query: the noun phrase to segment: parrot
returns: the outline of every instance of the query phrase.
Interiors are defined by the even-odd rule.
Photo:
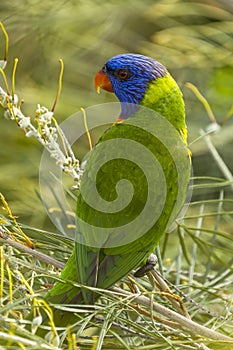
[[[54,285],[45,297],[46,302],[53,304],[93,304],[99,296],[98,291],[94,292],[89,287],[94,287],[98,289],[108,289],[123,278],[129,273],[145,264],[150,254],[154,252],[161,238],[182,209],[186,200],[190,178],[191,161],[187,141],[187,132],[185,108],[182,93],[176,81],[162,64],[152,58],[136,53],[118,54],[109,59],[97,73],[94,79],[94,84],[98,93],[101,89],[114,94],[119,101],[121,109],[116,121],[104,133],[93,148],[88,157],[85,165],[77,198],[76,214],[77,218],[77,237],[75,241],[73,251],[61,273],[60,279]],[[55,309],[54,314],[54,324],[65,326],[71,323],[72,317],[71,312]],[[130,222],[137,219],[145,207],[146,202],[150,196],[152,203],[149,212],[149,218],[145,212],[140,220],[141,229],[143,233],[138,234],[137,224],[130,230]],[[160,177],[150,160],[151,155],[156,158],[164,176]],[[107,205],[117,201],[121,210],[106,212]],[[94,206],[90,205],[89,197],[93,196],[94,190],[99,193]],[[138,143],[149,151],[144,154],[135,147]],[[154,220],[153,213],[160,205],[158,218]],[[150,178],[147,182],[147,176],[143,171],[143,160]],[[160,184],[160,178],[165,178],[166,188]],[[108,148],[114,159],[110,159],[106,154]],[[131,161],[130,155],[132,148],[136,153]],[[124,187],[124,178],[132,184]],[[110,234],[105,237],[105,230],[110,229]],[[101,212],[101,206],[102,200],[106,205]],[[152,184],[152,191],[148,189],[149,183]],[[76,287],[68,281],[81,285]],[[122,187],[117,187],[117,183],[121,183]],[[175,139],[179,139],[177,147]],[[163,198],[161,206],[159,198]],[[176,137],[170,131],[174,130]],[[115,146],[110,146],[114,140]],[[98,208],[98,199],[100,203]]]

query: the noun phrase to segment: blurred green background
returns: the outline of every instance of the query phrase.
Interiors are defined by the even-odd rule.
[[[215,1],[211,0],[198,1],[166,0],[155,1],[149,0],[99,1],[95,0],[75,1],[2,0],[1,5],[1,19],[10,37],[8,63],[5,72],[10,78],[14,57],[19,57],[16,85],[16,93],[25,100],[23,110],[27,115],[34,116],[37,103],[51,108],[56,94],[59,69],[58,59],[62,58],[65,64],[62,94],[56,109],[56,118],[60,122],[83,107],[117,100],[114,95],[103,92],[99,97],[95,92],[93,85],[93,77],[108,58],[119,53],[134,52],[148,55],[160,61],[168,68],[180,85],[185,97],[190,144],[198,137],[200,128],[205,129],[210,122],[203,107],[194,95],[184,84],[189,81],[196,85],[210,103],[217,120],[221,121],[233,102],[233,2],[228,0]],[[40,228],[49,228],[53,227],[49,220],[37,194],[39,190],[38,179],[38,170],[43,149],[35,140],[25,138],[24,134],[14,123],[3,118],[3,111],[0,109],[0,191],[4,194],[16,215],[20,216],[20,222]],[[216,176],[221,177],[222,175],[203,141],[197,141],[190,146],[193,154],[194,175]],[[213,137],[213,141],[228,167],[233,171],[232,149],[233,145],[233,123],[231,118],[217,135]],[[4,54],[4,36],[0,36],[0,59]]]

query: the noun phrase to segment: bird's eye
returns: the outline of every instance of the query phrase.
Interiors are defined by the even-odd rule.
[[[107,72],[107,68],[105,64],[102,69],[102,71],[105,75]]]
[[[129,74],[129,72],[125,69],[120,69],[117,71],[117,75],[120,80],[124,80],[128,78]]]

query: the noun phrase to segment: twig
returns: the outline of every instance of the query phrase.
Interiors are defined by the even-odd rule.
[[[215,117],[209,104],[207,100],[200,92],[197,88],[197,87],[192,84],[193,83],[187,82],[185,85],[191,90],[192,90],[196,97],[197,97],[204,107],[210,120],[213,124],[217,124]]]
[[[3,208],[7,213],[8,217],[13,221],[14,227],[14,228],[16,232],[12,233],[8,230],[7,231],[10,235],[15,236],[15,235],[20,237],[24,239],[28,247],[33,248],[34,248],[34,246],[32,242],[23,231],[18,223],[16,218],[13,214],[9,205],[7,201],[1,192],[0,193],[0,200],[3,206]],[[2,228],[1,226],[1,232],[3,233],[6,229],[6,227]],[[16,233],[17,231],[17,235]]]
[[[156,283],[158,288],[162,291],[163,295],[169,300],[178,313],[190,319],[190,317],[187,311],[185,306],[182,301],[182,300],[179,296],[175,294],[171,291],[163,277],[156,270],[155,268],[148,273],[151,273],[157,283]]]
[[[230,185],[233,191],[233,176],[231,172],[219,154],[212,142],[211,137],[204,132],[205,131],[201,129],[200,132],[201,136],[203,136],[203,138],[209,150],[217,164],[220,170],[227,180],[228,180],[232,183]]]
[[[163,306],[156,302],[153,302],[152,306],[154,311],[157,312],[173,321],[178,323],[184,328],[191,334],[198,335],[208,339],[214,340],[231,342],[233,345],[233,339],[225,335],[207,328],[204,326],[200,325],[193,321],[167,308]],[[113,286],[109,290],[126,296],[131,296],[134,300],[136,302],[147,307],[151,307],[151,300],[143,295],[133,294],[129,292]]]
[[[166,317],[170,320],[179,323],[179,325],[186,329],[190,334],[198,335],[208,339],[223,341],[232,342],[233,345],[233,338],[231,338],[218,332],[212,330],[200,325],[193,321],[165,307],[156,302],[152,302],[153,311],[157,312]],[[8,238],[4,239],[5,238],[0,237],[0,242],[11,245],[13,247],[21,250],[35,257],[41,261],[54,266],[58,268],[64,268],[65,264],[44,254],[33,249],[31,249],[24,245],[14,241]],[[123,295],[130,297],[137,303],[147,307],[151,307],[151,299],[143,295],[135,294],[129,292],[114,286],[108,289],[110,293],[114,292]],[[104,291],[108,294],[108,290]]]
[[[6,344],[9,343],[17,343],[21,349],[25,349],[25,346],[27,346],[34,349],[38,346],[38,342],[35,341],[30,339],[26,339],[25,337],[18,336],[12,333],[0,332],[0,337],[3,342],[5,339]],[[57,350],[61,350],[61,348],[44,342],[45,341],[41,339],[42,342],[40,343],[41,349],[45,349],[52,350],[52,349]]]
[[[64,263],[52,258],[47,255],[40,252],[34,249],[32,249],[20,243],[9,238],[6,238],[0,237],[0,243],[1,241],[4,245],[8,245],[20,250],[30,255],[47,264],[50,264],[58,268],[64,268],[65,264]]]
[[[87,118],[86,113],[84,108],[81,108],[81,111],[83,115],[84,123],[85,128],[87,135],[89,146],[90,152],[93,148],[92,142],[91,138],[87,123]]]
[[[191,292],[191,287],[193,283],[193,278],[195,269],[195,265],[197,261],[196,257],[197,245],[196,241],[194,240],[192,251],[192,255],[190,264],[188,282],[189,286],[189,292]],[[200,235],[200,230],[203,224],[203,218],[204,208],[204,204],[201,204],[200,207],[199,212],[199,216],[197,220],[197,229],[195,233],[195,237],[198,238]]]
[[[2,22],[0,22],[0,27],[2,31],[5,38],[5,51],[4,60],[6,63],[8,56],[9,40],[7,32]],[[4,68],[3,66],[2,68]]]

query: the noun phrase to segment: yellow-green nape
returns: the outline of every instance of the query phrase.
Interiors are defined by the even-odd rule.
[[[155,79],[149,83],[144,97],[142,101],[141,100],[141,105],[154,110],[159,113],[169,121],[183,136],[185,143],[187,139],[187,133],[181,132],[181,130],[186,130],[185,113],[185,107],[182,94],[180,89],[176,82],[168,72],[164,77]]]

